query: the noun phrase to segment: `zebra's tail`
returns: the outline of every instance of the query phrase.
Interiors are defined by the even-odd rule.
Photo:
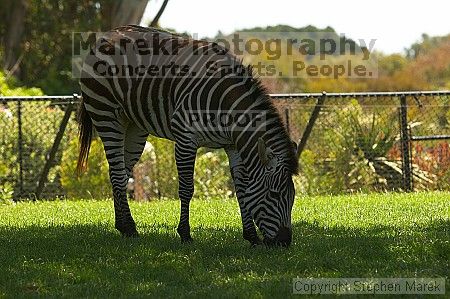
[[[88,113],[84,104],[82,99],[78,113],[79,140],[80,146],[80,150],[76,169],[77,175],[79,175],[86,170],[89,153],[93,132],[93,125],[92,120]]]

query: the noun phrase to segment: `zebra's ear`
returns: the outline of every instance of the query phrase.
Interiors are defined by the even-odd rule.
[[[266,166],[270,161],[273,157],[271,150],[266,146],[265,142],[261,136],[258,140],[258,154],[261,161],[264,166]]]

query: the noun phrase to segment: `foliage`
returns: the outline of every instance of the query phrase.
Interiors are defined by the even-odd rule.
[[[178,186],[177,173],[174,155],[174,143],[168,140],[155,137],[149,137],[143,155],[133,170],[134,182],[134,195],[137,200],[147,200],[157,198],[175,198],[179,195],[177,194]]]
[[[233,185],[229,167],[227,155],[224,150],[219,150],[209,151],[202,149],[197,157],[195,169],[195,196],[199,198],[225,197],[233,195]]]
[[[0,184],[0,205],[3,204],[11,204],[13,201],[14,189],[13,184],[12,184],[8,182],[3,182],[5,183]]]
[[[107,162],[102,143],[99,138],[94,139],[91,145],[87,169],[86,172],[79,175],[76,174],[76,168],[79,150],[78,138],[73,138],[62,154],[61,165],[61,184],[67,196],[71,198],[102,198],[111,197],[112,194]]]
[[[238,203],[232,199],[193,200],[191,206],[191,227],[194,240],[192,244],[182,245],[176,232],[179,216],[179,201],[167,200],[145,203],[129,203],[142,237],[124,240],[114,228],[113,203],[109,201],[51,201],[3,206],[0,210],[0,241],[3,253],[0,257],[0,272],[8,275],[0,275],[0,296],[9,298],[24,297],[144,297],[167,298],[181,297],[202,298],[240,297],[283,298],[292,296],[292,277],[418,277],[444,277],[449,286],[448,263],[450,259],[449,228],[449,193],[427,193],[406,194],[378,194],[332,197],[298,197],[294,205],[292,216],[293,228],[293,241],[289,249],[259,247],[251,248],[243,238]]]
[[[38,180],[46,160],[46,156],[53,143],[55,135],[58,130],[60,121],[64,112],[57,106],[51,106],[49,102],[26,102],[21,104],[22,122],[22,144],[23,186],[23,191],[27,194],[32,195],[36,189]],[[0,137],[0,155],[2,158],[0,161],[0,188],[4,197],[10,197],[12,187],[16,195],[19,191],[19,186],[12,184],[17,181],[19,174],[19,166],[18,161],[19,157],[18,132],[18,102],[10,102],[9,104],[0,104],[0,122],[5,129],[3,131]],[[37,88],[33,88],[19,87],[17,81],[12,78],[7,78],[0,72],[0,94],[4,95],[27,96],[33,96],[42,95],[42,91]],[[49,174],[49,181],[46,188],[58,188],[59,182],[56,168],[53,168]],[[66,139],[63,139],[63,146]],[[60,156],[55,157],[58,160]]]
[[[20,65],[20,74],[21,80],[26,84],[43,88],[47,94],[70,94],[78,89],[76,81],[71,78],[71,62],[72,48],[71,37],[73,31],[82,31],[95,30],[99,28],[98,14],[92,1],[78,1],[78,5],[73,1],[41,1],[35,2],[31,1],[29,5],[22,35],[18,40],[22,40],[16,51],[22,55],[22,61]],[[3,18],[2,26],[9,26],[6,22],[7,18]],[[82,17],[84,21],[79,23],[80,19],[77,15]]]
[[[27,3],[23,19],[20,25],[21,29],[14,38],[19,41],[13,52],[18,53],[16,59],[21,61],[19,64],[21,81],[30,86],[38,86],[44,90],[46,94],[71,94],[79,89],[76,78],[72,78],[72,67],[71,63],[72,51],[72,32],[87,32],[106,31],[118,26],[127,24],[138,23],[147,4],[146,0],[121,1],[103,0],[46,0],[44,1],[22,1]],[[15,2],[22,2],[13,0],[1,0],[0,5],[0,54],[5,52],[7,33],[13,33],[18,28],[10,28],[10,14],[14,7]]]
[[[403,54],[396,54],[386,55],[376,51],[370,52],[371,63],[361,61],[360,55],[329,55],[326,60],[322,60],[316,55],[312,57],[300,55],[297,50],[286,56],[287,40],[292,39],[301,40],[305,38],[315,40],[319,35],[337,41],[344,39],[351,44],[354,42],[338,35],[333,28],[329,27],[322,29],[311,26],[301,28],[279,25],[278,26],[258,27],[249,29],[239,30],[240,38],[247,40],[255,36],[263,41],[274,37],[274,31],[281,40],[282,55],[277,59],[269,59],[267,49],[263,49],[259,55],[244,55],[244,62],[256,65],[261,62],[263,66],[274,65],[283,75],[266,76],[264,69],[260,74],[264,83],[272,93],[307,92],[322,92],[387,91],[420,90],[443,89],[450,89],[450,35],[444,36],[431,37],[424,35],[421,41],[414,44]],[[331,65],[346,65],[350,59],[354,65],[362,64],[377,69],[378,75],[373,78],[348,78],[344,76],[337,78],[320,78],[304,75],[299,77],[287,75],[292,73],[293,61],[300,61],[319,66],[324,64]],[[227,35],[220,33],[214,38],[231,40],[234,33]],[[357,54],[360,48],[356,46]]]
[[[155,137],[149,137],[147,145],[142,157],[135,167],[134,172],[134,194],[136,199],[169,198],[174,198],[178,197],[178,182],[176,166],[174,155],[174,143],[170,141]],[[200,149],[197,155],[194,176],[194,186],[195,190],[194,197],[203,197],[210,198],[216,196],[231,195],[231,181],[228,165],[228,160],[224,151],[208,151],[204,149]]]
[[[407,58],[413,59],[416,58],[421,55],[425,55],[432,51],[436,48],[449,41],[450,37],[449,35],[445,36],[436,36],[432,37],[427,34],[423,33],[421,37],[421,41],[417,42],[413,44],[407,49],[406,50],[406,54]]]
[[[345,192],[384,190],[397,190],[401,188],[401,173],[397,164],[387,160],[387,155],[397,138],[396,126],[397,122],[397,115],[394,110],[390,115],[376,107],[363,108],[358,101],[354,100],[344,106],[340,106],[339,110],[318,121],[321,138],[311,139],[307,149],[301,156],[301,175],[305,177],[303,184],[308,184],[300,189],[309,194],[318,193],[329,193],[334,194]]]
[[[360,55],[329,55],[326,60],[321,60],[318,54],[312,57],[300,55],[297,50],[286,56],[287,40],[292,39],[300,40],[304,38],[316,39],[318,33],[336,41],[343,38],[337,35],[331,27],[320,29],[313,26],[308,26],[304,28],[296,28],[280,25],[278,26],[259,27],[239,31],[241,38],[246,39],[257,37],[262,40],[267,40],[274,37],[272,33],[277,32],[277,37],[281,38],[282,56],[274,60],[268,58],[267,49],[263,49],[259,55],[244,55],[244,62],[256,65],[261,62],[263,66],[274,65],[283,75],[266,76],[264,69],[260,73],[264,83],[272,93],[309,92],[319,92],[323,91],[332,92],[381,91],[450,89],[450,35],[433,37],[424,35],[422,41],[414,44],[403,54],[394,54],[388,55],[375,51],[370,54],[371,59],[370,63],[361,59]],[[378,70],[376,77],[356,78],[343,76],[336,79],[311,76],[302,73],[302,76],[291,76],[294,61],[302,61],[312,65],[320,66],[324,64],[331,65],[346,65],[350,59],[355,66],[360,64]],[[228,39],[233,38],[233,33],[228,35],[219,34],[214,38],[219,39],[223,38]],[[356,47],[357,52],[360,47]]]
[[[395,54],[387,56],[382,56],[379,60],[379,65],[380,71],[378,80],[367,80],[367,89],[376,91],[415,90],[450,89],[450,35],[447,36],[428,38],[424,35],[424,40],[411,46],[407,53],[416,53],[405,57]]]
[[[174,142],[151,136],[148,140],[142,156],[133,171],[133,181],[132,186],[134,198],[138,200],[148,200],[158,198],[178,198],[178,182],[176,166],[174,155]],[[77,177],[75,172],[78,154],[78,139],[73,138],[63,153],[60,169],[61,173],[61,183],[65,193],[70,198],[90,198],[111,197],[111,191],[107,162],[100,139],[95,139],[91,147],[87,172]],[[195,192],[194,196],[198,198],[209,198],[217,196],[228,196],[232,194],[231,180],[228,168],[228,161],[224,151],[216,152],[208,151],[201,149],[197,156],[194,176]]]
[[[72,32],[91,32],[108,30],[116,26],[115,21],[119,19],[124,7],[139,13],[125,12],[121,16],[142,15],[142,1],[134,0],[132,5],[126,5],[119,1],[104,0],[92,1],[88,0],[78,1],[47,0],[45,1],[29,1],[23,24],[23,34],[17,39],[21,42],[15,50],[20,58],[20,80],[27,85],[40,87],[48,94],[70,94],[79,89],[76,79],[72,78]],[[423,34],[422,40],[408,47],[404,54],[385,55],[378,52],[370,53],[378,62],[379,76],[374,79],[343,78],[328,80],[315,80],[315,78],[279,78],[275,76],[267,82],[271,91],[276,93],[319,91],[325,90],[329,92],[371,90],[369,91],[379,91],[439,89],[450,88],[449,51],[450,35],[431,37]],[[239,30],[241,37],[245,39],[256,35],[263,39],[272,38],[275,31],[285,47],[288,39],[300,40],[307,38],[315,40],[320,36],[355,45],[358,52],[360,48],[357,43],[337,33],[332,27],[318,28],[311,25],[300,28],[283,25],[278,25]],[[11,7],[15,0],[0,1],[0,59],[4,56],[6,40],[11,29],[9,25]],[[292,70],[292,60],[306,60],[298,55],[283,55],[280,59],[269,61],[283,70]],[[234,33],[227,35],[219,33],[213,39],[231,39]],[[332,63],[333,59],[346,59],[336,53],[324,63]],[[262,57],[255,57],[245,56],[243,61],[261,60]],[[125,23],[138,23],[135,21],[129,21]],[[259,56],[266,56],[266,52]]]
[[[14,77],[6,77],[4,73],[0,71],[0,94],[3,96],[36,96],[43,95],[43,93],[40,88],[32,87],[31,88],[27,87],[19,86],[19,84],[18,80]]]

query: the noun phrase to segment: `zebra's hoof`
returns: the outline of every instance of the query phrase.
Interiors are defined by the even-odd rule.
[[[256,247],[264,243],[262,241],[259,237],[254,237],[256,238],[248,239],[246,240],[249,241],[251,245],[251,247]]]
[[[247,240],[250,242],[251,246],[252,247],[256,247],[263,244],[262,240],[258,238],[257,238],[253,240]]]
[[[190,236],[186,237],[181,237],[181,243],[184,244],[189,244],[193,242],[193,238]]]
[[[123,237],[130,238],[134,238],[139,237],[139,235],[136,229],[136,227],[134,223],[133,224],[123,225],[117,225],[116,223],[116,229],[120,232]]]
[[[137,230],[135,230],[133,231],[121,232],[122,236],[126,238],[138,238],[139,236],[139,232],[138,234]]]
[[[177,227],[177,233],[179,234],[182,243],[192,243],[193,241],[193,240],[190,234],[190,227],[188,226],[182,226],[184,225]]]
[[[262,244],[262,241],[258,236],[256,232],[257,231],[244,231],[243,234],[243,238],[249,242],[251,242],[250,243],[252,247],[255,247]]]

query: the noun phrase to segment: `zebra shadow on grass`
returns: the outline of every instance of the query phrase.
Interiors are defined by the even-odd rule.
[[[232,227],[217,229],[209,227],[193,227],[194,244],[181,244],[174,227],[166,225],[151,225],[140,227],[141,237],[132,239],[122,238],[109,224],[41,227],[32,225],[20,228],[0,227],[0,267],[2,292],[6,295],[15,296],[29,293],[45,295],[68,295],[79,296],[89,291],[94,296],[107,292],[111,296],[152,294],[158,296],[170,296],[175,291],[195,296],[204,295],[211,291],[220,291],[223,296],[241,294],[245,292],[262,292],[276,297],[289,295],[292,290],[292,278],[297,277],[448,277],[450,254],[450,221],[441,219],[426,226],[403,229],[380,225],[362,229],[339,227],[325,227],[314,223],[298,222],[293,224],[294,238],[290,248],[252,248],[242,239],[240,231]],[[233,288],[239,292],[233,294]]]

